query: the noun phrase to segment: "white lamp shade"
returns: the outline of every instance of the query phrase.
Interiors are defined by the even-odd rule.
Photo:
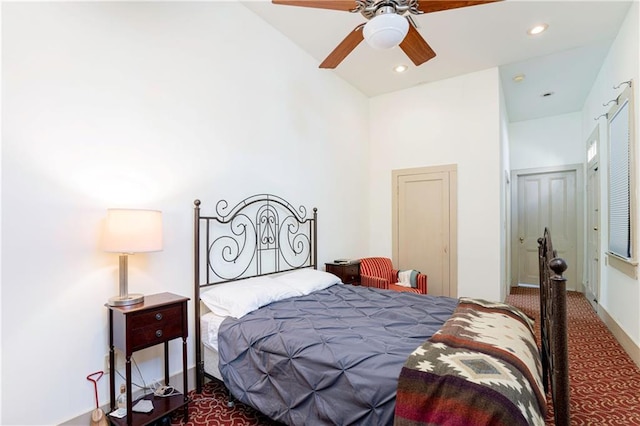
[[[407,34],[409,27],[409,23],[406,18],[395,13],[384,13],[376,16],[367,22],[363,30],[363,34],[365,39],[370,46],[376,49],[388,49],[396,46],[401,43]]]
[[[108,252],[127,253],[153,252],[162,250],[162,215],[160,211],[154,210],[128,209],[108,209],[104,237],[104,250]]]

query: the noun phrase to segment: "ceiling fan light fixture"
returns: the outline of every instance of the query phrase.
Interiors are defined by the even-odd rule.
[[[363,32],[364,38],[370,46],[376,49],[388,49],[399,45],[404,39],[407,34],[409,27],[409,23],[407,19],[402,16],[395,13],[384,13],[376,16],[369,20],[364,27]]]

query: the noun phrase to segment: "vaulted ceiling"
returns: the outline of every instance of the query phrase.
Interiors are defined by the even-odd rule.
[[[577,0],[564,1],[540,0],[506,0],[499,2],[412,16],[421,35],[438,54],[435,58],[417,67],[410,61],[401,49],[375,50],[362,41],[336,69],[320,71],[335,73],[368,96],[374,96],[460,75],[499,66],[510,122],[528,120],[580,110],[632,2],[611,0],[603,1]],[[367,20],[359,13],[293,6],[275,5],[268,1],[247,1],[245,5],[316,59],[319,65],[350,31]],[[536,36],[527,35],[527,29],[538,23],[548,23],[548,30]],[[400,74],[392,70],[399,64],[407,64],[408,70]],[[515,83],[513,76],[524,74],[524,80]]]

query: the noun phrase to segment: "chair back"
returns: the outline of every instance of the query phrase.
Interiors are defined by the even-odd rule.
[[[370,257],[368,258],[362,258],[360,265],[361,275],[371,276],[386,279],[392,284],[396,282],[396,280],[393,276],[393,267],[391,259],[384,257]]]

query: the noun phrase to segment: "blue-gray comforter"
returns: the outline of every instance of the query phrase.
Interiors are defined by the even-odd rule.
[[[220,370],[226,386],[237,399],[252,406],[273,419],[291,425],[348,425],[352,424],[375,425],[388,425],[393,423],[398,377],[409,354],[435,333],[454,312],[458,299],[429,296],[338,284],[317,292],[272,303],[239,319],[228,318],[222,323],[219,333]]]

